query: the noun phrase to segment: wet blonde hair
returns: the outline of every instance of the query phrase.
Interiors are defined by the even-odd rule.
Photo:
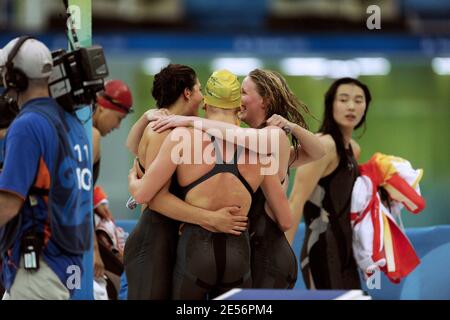
[[[309,129],[302,113],[311,114],[306,104],[301,101],[297,98],[289,87],[282,75],[277,72],[269,70],[254,69],[248,75],[255,84],[259,95],[263,98],[263,102],[266,107],[266,120],[270,118],[272,115],[277,114],[298,125],[306,129]],[[294,148],[297,148],[299,144],[298,140],[292,135],[292,141]]]

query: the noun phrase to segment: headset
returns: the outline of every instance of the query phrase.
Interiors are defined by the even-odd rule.
[[[17,92],[21,92],[25,91],[28,87],[28,78],[24,72],[18,68],[14,67],[13,59],[14,59],[24,42],[30,39],[34,38],[30,36],[21,36],[13,47],[8,55],[7,61],[5,65],[6,70],[5,75],[4,82],[6,89],[13,89],[17,91]]]

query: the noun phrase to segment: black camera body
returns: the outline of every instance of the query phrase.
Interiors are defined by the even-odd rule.
[[[107,65],[102,46],[95,45],[89,47],[76,49],[70,52],[61,49],[52,52],[53,62],[53,71],[49,79],[49,90],[52,97],[68,112],[73,112],[77,109],[83,106],[95,103],[97,92],[104,90],[104,79],[109,74]]]
[[[8,128],[11,123],[15,118],[19,112],[18,108],[17,103],[13,98],[9,97],[4,93],[6,92],[2,92],[0,96],[0,129],[3,129]]]

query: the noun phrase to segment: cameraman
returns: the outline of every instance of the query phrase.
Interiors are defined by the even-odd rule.
[[[41,41],[28,37],[21,37],[13,40],[0,50],[0,61],[1,75],[9,97],[16,100],[20,111],[17,117],[10,126],[6,135],[3,171],[0,175],[0,253],[3,260],[2,273],[3,281],[6,291],[2,299],[69,299],[81,278],[83,253],[91,247],[90,193],[92,188],[91,158],[89,154],[88,141],[83,127],[76,116],[63,110],[49,95],[48,80],[52,72],[53,61],[50,51]]]

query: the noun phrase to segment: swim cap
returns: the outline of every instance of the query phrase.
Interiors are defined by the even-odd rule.
[[[218,70],[213,73],[208,80],[206,84],[205,93],[205,103],[212,106],[223,109],[234,109],[240,107],[241,103],[240,84],[238,80],[236,75],[227,70]]]

